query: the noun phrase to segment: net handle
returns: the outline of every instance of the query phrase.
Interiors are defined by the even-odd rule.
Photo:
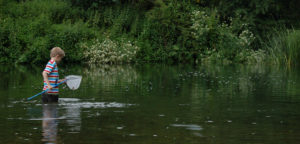
[[[27,98],[27,100],[30,100],[48,91],[50,89],[47,89],[31,97]],[[52,88],[54,88],[60,85],[61,84],[66,82],[67,80],[66,78],[65,80],[59,83]]]

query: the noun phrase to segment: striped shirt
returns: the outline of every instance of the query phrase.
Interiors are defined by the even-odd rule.
[[[56,62],[54,60],[50,60],[47,64],[44,70],[48,75],[48,80],[50,84],[53,88],[53,89],[47,91],[48,94],[55,94],[57,95],[59,91],[59,88],[57,87],[54,88],[54,86],[58,83],[59,77],[58,68]],[[48,88],[46,81],[44,81],[44,85],[43,90],[49,89]]]

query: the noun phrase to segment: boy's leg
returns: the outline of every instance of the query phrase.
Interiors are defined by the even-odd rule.
[[[42,102],[45,103],[57,103],[58,101],[58,95],[53,95],[44,93],[42,96]]]
[[[44,103],[48,103],[49,102],[48,98],[48,94],[44,93],[42,95],[42,102]]]
[[[55,103],[59,102],[58,101],[58,95],[50,95],[50,100],[51,98],[50,102]]]

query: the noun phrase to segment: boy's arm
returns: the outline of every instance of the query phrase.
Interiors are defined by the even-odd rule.
[[[57,82],[59,83],[65,81],[64,83],[66,83],[66,80],[65,82],[66,79],[61,79]]]
[[[45,81],[48,87],[48,89],[52,90],[50,89],[54,88],[50,85],[48,78],[48,75],[46,71],[43,71],[42,73],[44,81]]]

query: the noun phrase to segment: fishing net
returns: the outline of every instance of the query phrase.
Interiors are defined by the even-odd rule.
[[[79,88],[81,82],[82,76],[72,75],[70,75],[66,77],[66,83],[68,87],[72,90],[75,90]]]

